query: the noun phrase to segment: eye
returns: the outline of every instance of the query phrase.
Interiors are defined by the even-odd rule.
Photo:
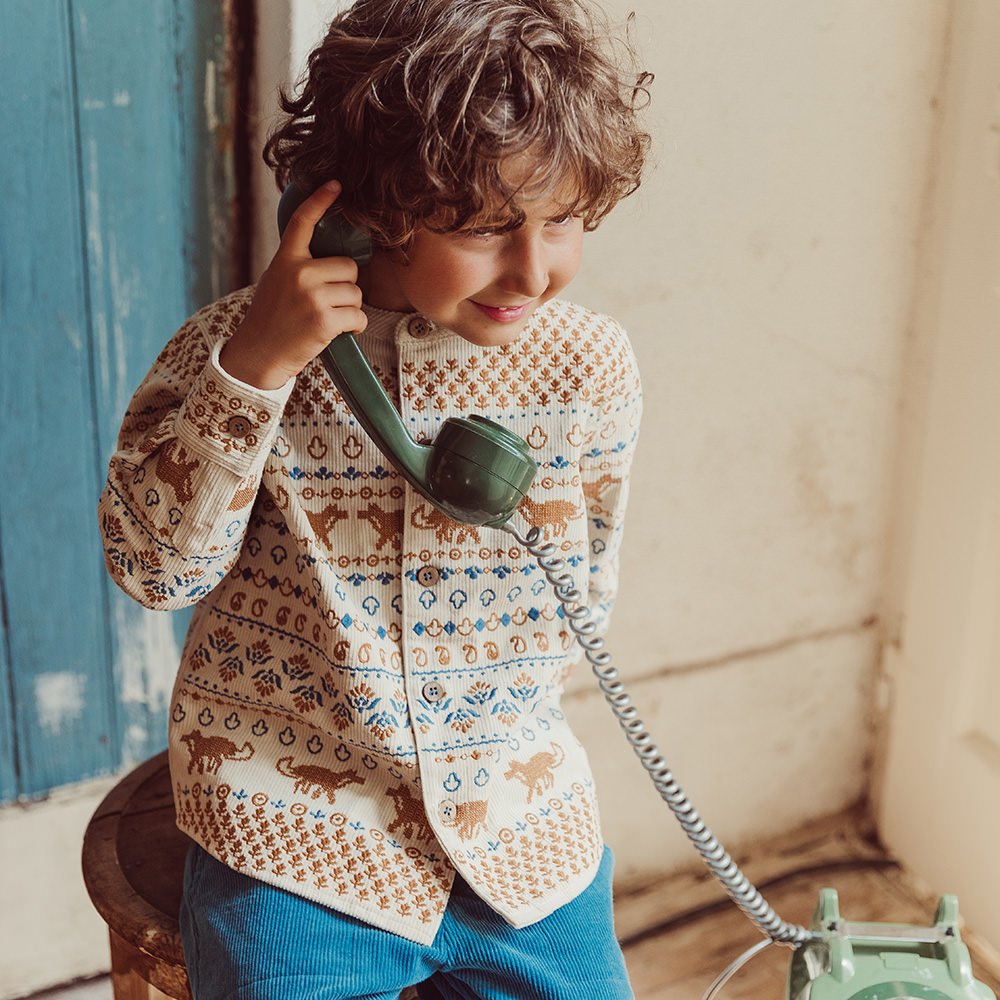
[[[552,226],[559,227],[567,225],[574,217],[572,213],[565,213],[564,215],[547,220],[547,224]]]
[[[457,240],[463,243],[480,244],[487,244],[498,235],[496,229],[485,228],[477,228],[458,230],[453,233],[453,237]]]

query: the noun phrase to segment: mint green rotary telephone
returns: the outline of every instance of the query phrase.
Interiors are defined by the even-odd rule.
[[[578,640],[625,735],[663,798],[706,863],[734,900],[766,937],[721,973],[704,997],[712,1000],[744,963],[773,942],[795,947],[789,974],[787,1000],[997,1000],[993,992],[973,978],[968,950],[960,938],[957,903],[953,896],[942,897],[933,927],[845,922],[840,919],[836,892],[823,889],[811,929],[786,923],[778,917],[727,854],[693,808],[635,712],[580,594],[551,543],[541,544],[537,527],[522,536],[506,523],[532,484],[536,469],[526,442],[500,425],[479,415],[447,419],[433,445],[417,445],[408,435],[399,416],[352,334],[341,334],[319,355],[355,417],[393,466],[419,493],[452,519],[468,524],[491,526],[512,534],[537,560],[560,601],[568,625]],[[351,228],[335,206],[316,225],[309,249],[313,256],[349,256],[362,266],[372,258],[369,236]],[[277,208],[280,231],[306,195],[293,184],[286,189]]]

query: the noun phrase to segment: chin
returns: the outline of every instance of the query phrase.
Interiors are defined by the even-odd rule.
[[[506,326],[492,330],[454,330],[464,340],[481,347],[501,347],[515,342],[522,335],[526,323],[521,323],[514,326]]]

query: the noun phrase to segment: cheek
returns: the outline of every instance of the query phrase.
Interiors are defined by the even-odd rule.
[[[568,241],[566,246],[561,248],[550,270],[550,280],[553,288],[558,289],[565,287],[576,275],[579,269],[582,258],[583,241],[581,232],[574,240]]]
[[[423,262],[422,266],[416,267],[411,276],[411,282],[416,293],[425,295],[430,294],[436,297],[464,297],[470,291],[478,288],[481,281],[480,270],[477,266],[477,262],[462,254],[456,253],[438,253]]]

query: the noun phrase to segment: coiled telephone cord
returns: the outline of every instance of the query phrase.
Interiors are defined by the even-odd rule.
[[[604,639],[595,633],[597,626],[562,558],[557,556],[555,543],[541,542],[541,530],[534,526],[524,535],[506,523],[501,530],[511,534],[535,559],[555,591],[569,627],[583,650],[604,695],[634,751],[660,794],[709,868],[724,887],[732,900],[766,936],[772,942],[797,947],[816,935],[802,926],[787,923],[778,916],[721,845],[700,817],[676,780],[633,705],[608,652],[603,649]]]

